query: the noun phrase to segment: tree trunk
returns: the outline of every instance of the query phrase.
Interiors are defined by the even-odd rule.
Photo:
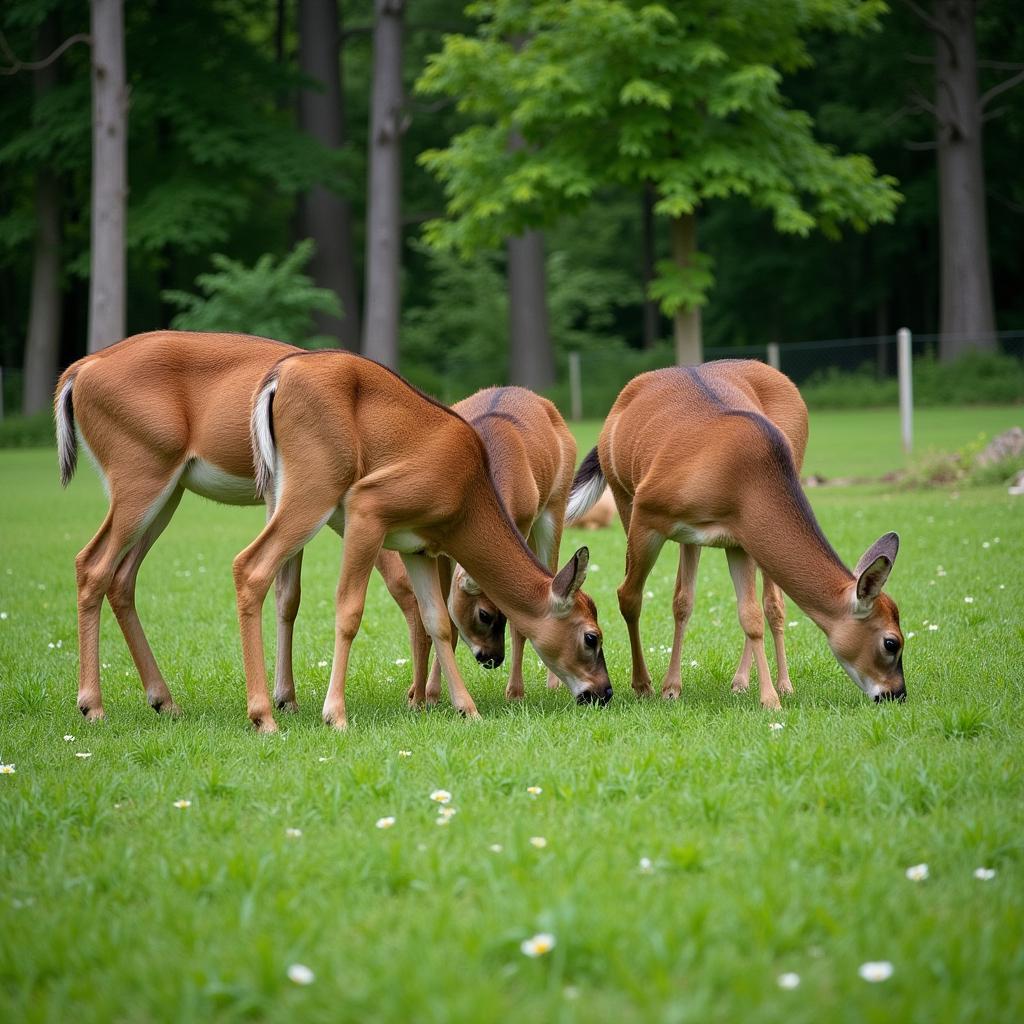
[[[700,307],[690,309],[682,308],[674,314],[674,334],[677,365],[697,365],[703,361]],[[672,257],[678,267],[685,269],[690,267],[697,251],[696,236],[696,218],[694,214],[673,218],[671,226]]]
[[[643,221],[642,247],[643,317],[643,347],[650,350],[659,340],[660,313],[657,303],[648,297],[648,290],[655,275],[655,218],[654,214],[655,192],[652,184],[648,181],[644,186],[642,201]]]
[[[94,352],[123,338],[125,333],[125,207],[127,191],[126,162],[127,102],[125,80],[124,41],[122,0],[92,0],[93,145],[92,160],[92,201],[88,351]]]
[[[400,263],[401,229],[400,219],[401,137],[403,131],[402,46],[404,0],[375,0],[374,57],[369,148],[368,188],[369,202],[367,217],[365,327],[363,350],[365,355],[393,368],[398,367],[398,330],[400,310]]]
[[[510,383],[534,390],[543,390],[554,384],[554,362],[548,320],[543,232],[529,231],[507,241],[507,265],[510,339],[509,358],[509,377]]]
[[[933,7],[936,26],[936,104],[941,249],[940,358],[948,362],[969,349],[993,351],[996,346],[985,205],[985,184],[982,151],[982,116],[978,93],[974,0],[937,0]]]
[[[42,169],[36,177],[36,231],[32,274],[30,314],[25,347],[22,411],[26,416],[50,408],[57,374],[62,307],[60,280],[60,194],[56,176],[50,169]],[[41,25],[37,46],[37,59],[41,60],[54,51],[59,41],[57,16],[51,13]],[[35,101],[38,105],[56,85],[58,77],[57,64],[53,63],[35,72],[33,85]]]
[[[323,185],[316,185],[301,199],[299,216],[301,237],[311,237],[317,246],[310,269],[315,283],[336,293],[342,305],[342,317],[315,312],[314,318],[318,332],[337,338],[343,348],[359,351],[360,333],[350,205],[349,201]],[[300,65],[302,73],[322,83],[322,90],[304,89],[300,95],[300,123],[302,130],[327,147],[338,149],[345,143],[345,112],[340,65],[341,56],[338,7],[337,0],[299,0],[299,31]]]

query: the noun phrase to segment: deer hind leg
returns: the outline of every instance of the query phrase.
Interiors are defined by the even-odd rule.
[[[749,555],[740,548],[726,548],[730,573],[736,594],[739,620],[753,653],[753,658],[757,668],[762,707],[777,709],[781,707],[777,693],[772,683],[764,646],[764,623],[761,607],[757,600],[756,583],[757,565]]]
[[[336,593],[335,648],[330,681],[322,712],[324,722],[339,730],[348,728],[344,696],[350,650],[361,623],[369,579],[385,536],[385,529],[371,517],[350,511],[346,515],[345,541],[340,578]]]
[[[410,707],[420,706],[424,701],[430,649],[430,639],[423,626],[416,597],[399,555],[395,551],[381,550],[378,554],[375,565],[393,599],[399,607],[405,617],[409,634],[412,663],[412,683],[407,694]]]
[[[681,693],[681,657],[684,634],[693,610],[697,572],[701,553],[700,546],[689,544],[681,544],[679,564],[673,600],[674,631],[672,651],[661,691],[662,696],[668,699],[678,698]]]
[[[114,574],[107,591],[107,597],[124,637],[142,682],[149,705],[158,713],[177,715],[181,712],[173,698],[156,662],[137,613],[135,597],[137,575],[144,559],[171,519],[180,501],[183,492],[180,486],[172,492],[149,526],[124,557]]]
[[[421,554],[401,554],[418,601],[424,626],[433,643],[435,657],[440,664],[447,682],[453,706],[466,717],[475,718],[479,717],[476,707],[465,686],[457,667],[452,640],[453,630],[442,591],[435,559]]]
[[[104,718],[100,685],[99,644],[100,616],[103,598],[107,595],[121,561],[155,520],[176,489],[177,475],[154,477],[137,472],[129,482],[111,479],[111,503],[106,516],[96,534],[75,558],[76,572],[79,651],[79,682],[77,704],[83,715],[90,721]]]
[[[425,689],[423,704],[427,706],[435,706],[440,698],[442,674],[441,667],[441,660],[435,652],[435,657]],[[449,557],[441,556],[435,560],[437,569],[438,584],[444,600],[450,595],[454,570],[454,563]],[[450,645],[453,653],[457,647],[459,636],[458,630],[449,614],[450,628]],[[428,635],[428,645],[430,640]]]
[[[309,487],[299,496],[289,492],[287,486],[269,521],[258,537],[235,558],[233,566],[247,694],[247,714],[258,732],[277,732],[268,692],[262,635],[262,608],[266,595],[285,562],[298,552],[322,527],[335,507],[335,500]]]
[[[644,584],[666,539],[662,533],[646,525],[641,510],[634,509],[630,518],[627,540],[626,569],[625,577],[617,592],[620,611],[626,624],[630,642],[632,665],[632,687],[638,696],[649,696],[653,693],[650,676],[644,657],[639,628],[640,615],[642,609]]]
[[[777,689],[780,694],[792,694],[794,689],[790,678],[785,650],[784,632],[785,628],[785,599],[780,588],[762,571],[762,595],[764,612],[773,636],[777,666]]]
[[[277,648],[275,666],[274,704],[277,709],[294,713],[298,711],[293,669],[293,643],[294,623],[299,609],[301,597],[301,573],[302,553],[301,549],[284,563],[275,580],[275,596],[277,627]]]

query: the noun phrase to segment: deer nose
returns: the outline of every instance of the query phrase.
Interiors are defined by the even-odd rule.
[[[905,684],[901,683],[899,688],[879,694],[874,699],[875,703],[880,703],[884,701],[892,701],[905,702],[906,698],[906,689]]]
[[[598,704],[603,706],[608,704],[612,698],[613,692],[611,685],[609,684],[601,691],[586,690],[577,695],[576,702],[581,705]]]
[[[484,651],[482,651],[476,654],[476,659],[481,666],[487,669],[492,669],[501,665],[504,659],[504,655],[496,656]]]

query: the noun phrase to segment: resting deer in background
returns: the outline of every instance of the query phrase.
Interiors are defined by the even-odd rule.
[[[780,419],[780,408],[793,404],[793,385],[782,374],[761,363],[728,360],[694,367],[664,369],[636,376],[620,393],[602,429],[597,448],[588,455],[575,478],[569,516],[580,515],[608,481],[627,535],[627,572],[617,594],[631,644],[633,689],[641,696],[652,692],[638,631],[644,583],[666,539],[684,544],[679,571],[677,625],[680,640],[692,607],[697,558],[701,546],[725,547],[737,598],[739,618],[758,669],[761,704],[774,708],[781,706],[769,673],[763,642],[763,621],[755,590],[757,565],[822,628],[837,659],[856,684],[874,700],[906,698],[902,661],[903,641],[896,604],[882,590],[899,549],[896,533],[886,534],[867,550],[851,575],[823,535],[800,485],[790,441],[764,410]],[[676,696],[675,680],[666,678],[663,694]]]
[[[449,618],[435,561],[443,552],[458,562],[503,611],[580,703],[605,703],[612,697],[594,602],[581,591],[589,555],[582,547],[556,576],[538,560],[517,531],[494,488],[486,449],[475,430],[453,411],[422,394],[390,370],[348,352],[322,351],[286,357],[274,367],[256,393],[251,418],[259,492],[273,492],[274,511],[264,531],[235,559],[234,568],[246,677],[249,718],[261,732],[276,729],[267,697],[260,610],[270,583],[283,563],[328,522],[346,538],[337,593],[335,653],[323,719],[340,730],[347,726],[344,692],[350,648],[361,622],[369,573],[382,546],[400,552],[456,709],[473,718],[477,710],[458,672],[451,643]]]
[[[576,455],[575,440],[553,403],[520,386],[484,389],[451,407],[477,431],[487,452],[494,488],[516,527],[531,550],[552,572],[556,571],[566,503],[572,482]],[[456,565],[449,598],[449,611],[457,629],[452,641],[461,635],[483,667],[497,667],[504,658],[505,616],[463,567]],[[522,667],[525,636],[511,625],[512,662],[505,698],[520,699],[524,693]],[[440,661],[435,660],[428,684],[417,676],[409,693],[411,704],[436,703],[440,690]],[[558,677],[549,671],[548,687],[558,688]],[[442,593],[448,593],[446,573],[442,573]],[[416,664],[425,664],[426,658],[421,654]]]
[[[141,563],[172,517],[185,489],[225,504],[252,505],[263,503],[255,488],[249,421],[252,394],[269,369],[284,355],[302,350],[278,342],[240,335],[163,331],[135,336],[73,363],[61,376],[54,395],[61,483],[66,487],[77,465],[76,426],[101,474],[111,504],[100,529],[76,558],[79,643],[78,707],[89,720],[103,718],[99,656],[99,626],[102,601],[107,596],[140,675],[150,705],[158,712],[177,714],[179,710],[156,663],[135,608],[135,582]],[[277,645],[275,701],[279,708],[296,710],[292,662],[292,633],[300,599],[301,551],[295,551],[277,576]],[[423,651],[422,628],[414,600],[397,555],[383,551],[377,566],[407,619],[415,658]]]

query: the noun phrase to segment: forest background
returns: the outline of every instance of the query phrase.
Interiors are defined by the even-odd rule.
[[[491,2],[470,5],[448,0],[219,0],[215,2],[11,0],[0,17],[0,355],[7,410],[45,410],[57,370],[85,352],[131,333],[171,326],[253,331],[305,345],[341,344],[381,359],[448,401],[483,385],[513,381],[551,392],[564,384],[568,352],[583,352],[585,374],[609,379],[609,395],[632,373],[688,353],[817,339],[891,336],[900,325],[935,339],[935,354],[945,362],[999,347],[994,331],[1024,331],[1023,271],[1024,29],[1010,0],[883,3],[842,0],[764,5],[747,3]],[[96,69],[119,46],[109,9],[119,11],[126,87],[119,101],[125,139],[123,322],[120,329],[90,324],[90,291],[117,260],[90,258],[94,184],[112,177],[93,173]],[[967,139],[967,189],[951,199],[941,160]],[[980,197],[981,234],[959,235],[972,190]],[[891,362],[880,348],[875,370],[891,373]]]

